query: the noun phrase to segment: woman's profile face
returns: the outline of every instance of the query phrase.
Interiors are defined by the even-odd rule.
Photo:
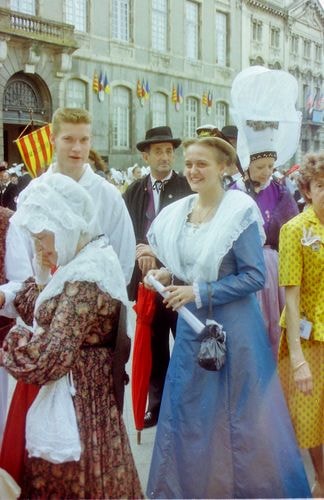
[[[56,265],[58,256],[55,247],[55,238],[54,233],[45,230],[32,236],[34,241],[37,261],[42,267],[46,267],[50,268]]]
[[[222,165],[217,162],[215,152],[212,147],[200,144],[192,144],[186,148],[184,155],[185,161],[185,166],[184,173],[192,190],[198,193],[221,187],[221,177],[224,171],[224,165]]]
[[[249,170],[250,176],[252,181],[258,182],[262,185],[266,184],[270,178],[273,172],[274,166],[274,158],[259,158],[254,160],[250,163]]]

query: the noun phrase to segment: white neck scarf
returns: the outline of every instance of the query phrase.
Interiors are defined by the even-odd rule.
[[[217,280],[220,266],[223,258],[228,252],[244,230],[248,228],[252,223],[257,222],[260,236],[260,243],[263,244],[265,240],[265,234],[263,228],[263,219],[258,207],[252,198],[243,192],[235,190],[231,190],[226,192],[214,216],[209,224],[208,236],[203,239],[201,246],[201,252],[193,267],[190,271],[190,275],[197,281],[210,281]],[[181,262],[182,235],[193,201],[198,195],[194,194],[177,201],[163,209],[153,222],[148,233],[148,240],[150,245],[160,261],[176,276],[186,282],[191,282],[190,276]]]

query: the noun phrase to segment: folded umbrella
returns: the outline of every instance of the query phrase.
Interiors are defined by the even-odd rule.
[[[137,316],[136,320],[135,335],[132,362],[132,369],[131,384],[133,412],[136,430],[138,431],[137,438],[137,443],[140,444],[141,438],[141,431],[144,427],[144,419],[152,365],[151,340],[151,326],[155,311],[156,305],[156,292],[148,289],[140,282],[138,290],[138,297],[134,309]]]

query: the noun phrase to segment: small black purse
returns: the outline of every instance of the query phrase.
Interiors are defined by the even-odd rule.
[[[207,323],[199,335],[199,340],[201,341],[200,348],[197,358],[198,360],[198,364],[203,368],[209,371],[219,371],[224,366],[226,358],[226,333],[223,329],[222,325],[213,320],[212,319],[212,310],[210,284],[208,286],[209,310],[209,318],[206,323]]]

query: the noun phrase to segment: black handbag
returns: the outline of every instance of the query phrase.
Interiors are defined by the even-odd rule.
[[[201,341],[200,348],[197,358],[198,360],[198,364],[203,368],[210,371],[219,371],[224,366],[226,358],[226,333],[223,329],[222,325],[212,319],[212,313],[211,294],[210,285],[208,285],[209,311],[209,319],[207,319],[207,324],[199,335],[199,340]]]

